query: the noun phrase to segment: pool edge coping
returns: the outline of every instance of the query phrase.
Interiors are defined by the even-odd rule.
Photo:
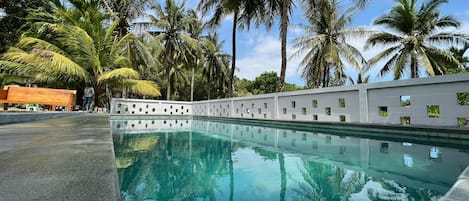
[[[464,201],[469,200],[469,166],[467,166],[463,172],[460,175],[457,180],[450,189],[443,197],[438,200],[441,201]]]

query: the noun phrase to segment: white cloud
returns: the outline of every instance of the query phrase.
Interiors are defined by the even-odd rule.
[[[0,8],[0,19],[4,18],[6,15],[6,14],[4,10],[5,9]]]
[[[232,22],[234,17],[234,15],[233,14],[229,14],[229,15],[224,16],[222,21],[225,22]]]
[[[468,17],[469,17],[469,10],[467,10],[463,13]]]
[[[297,25],[294,25],[289,28],[289,34],[291,34],[291,37],[297,37],[302,36],[306,34],[306,32],[301,26]]]
[[[251,38],[247,40],[251,40],[255,41],[246,49],[251,50],[246,56],[237,59],[237,66],[239,70],[235,75],[241,78],[253,79],[258,76],[262,73],[268,71],[276,71],[280,76],[281,56],[281,42],[276,36],[266,35],[258,35]],[[288,60],[287,67],[286,75],[286,79],[299,85],[304,84],[301,80],[299,72],[297,71],[299,62],[301,58],[296,58],[292,60]],[[293,50],[288,46],[287,51],[288,54],[293,53]],[[290,56],[287,54],[287,58]]]
[[[469,34],[469,21],[461,21],[461,25],[457,30],[457,31],[467,34]]]

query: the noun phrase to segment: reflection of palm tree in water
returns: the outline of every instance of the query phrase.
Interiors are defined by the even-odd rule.
[[[348,170],[331,164],[311,161],[305,161],[300,168],[302,180],[297,182],[298,187],[293,189],[295,201],[318,201],[353,200],[352,198],[357,195],[362,199],[360,196],[365,196],[370,200],[401,200],[405,199],[412,200],[434,200],[440,196],[439,194],[423,188],[416,189],[409,187],[404,187],[392,180],[382,179],[375,179],[365,173],[352,170]]]
[[[122,198],[127,197],[131,200],[142,200],[146,199],[167,200],[216,200],[215,195],[218,182],[220,178],[232,173],[232,162],[226,163],[231,160],[231,146],[229,142],[225,141],[216,140],[200,135],[185,135],[185,133],[169,133],[165,134],[156,134],[159,138],[157,146],[151,146],[147,145],[148,150],[136,150],[129,148],[134,144],[136,140],[147,137],[144,135],[138,135],[126,136],[123,141],[115,140],[115,145],[116,161],[130,157],[135,157],[134,163],[126,167],[119,168],[120,183]],[[233,180],[232,175],[229,179]]]
[[[295,194],[294,200],[301,201],[310,201],[314,200],[316,201],[343,200],[347,200],[351,193],[355,192],[363,185],[355,179],[360,178],[356,175],[353,175],[352,180],[353,185],[342,185],[342,181],[345,175],[345,170],[333,165],[315,162],[305,162],[301,171],[303,181],[297,181],[298,187],[292,190]]]
[[[286,188],[287,184],[286,173],[285,166],[285,162],[284,155],[283,153],[279,153],[278,156],[279,163],[281,176],[281,186],[280,197],[280,201],[285,201]]]

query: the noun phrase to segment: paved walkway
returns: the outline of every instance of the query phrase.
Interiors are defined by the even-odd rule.
[[[0,126],[0,201],[60,201],[111,201],[120,200],[118,186],[118,180],[113,151],[113,146],[108,117],[103,115],[81,115],[79,116],[69,117],[25,123],[5,125]]]

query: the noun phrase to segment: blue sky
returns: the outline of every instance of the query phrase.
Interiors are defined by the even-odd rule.
[[[262,27],[258,29],[254,27],[249,30],[238,31],[237,42],[237,66],[239,70],[235,73],[237,77],[252,79],[266,71],[272,71],[280,72],[280,65],[281,61],[280,56],[280,40],[277,24],[268,32]],[[359,26],[374,29],[380,28],[372,26],[372,21],[392,8],[396,3],[391,0],[370,0],[370,5],[356,15],[351,26]],[[456,32],[469,33],[469,0],[449,0],[449,2],[440,7],[442,15],[451,15],[457,18],[461,23],[461,27]],[[295,27],[295,24],[304,23],[302,16],[302,12],[300,8],[296,8],[294,11],[288,35],[288,48],[287,56],[294,52],[290,48],[293,39],[305,34],[299,27]],[[289,59],[286,77],[287,82],[293,83],[299,85],[304,85],[304,80],[300,78],[301,70],[298,66],[301,58]],[[220,34],[220,38],[226,42],[224,48],[226,52],[231,54],[231,38],[232,16],[227,16],[220,27],[216,31]],[[354,41],[349,41],[358,48],[362,50],[365,39],[357,39]],[[363,52],[364,56],[368,59],[378,52],[378,49],[371,49]],[[392,76],[377,77],[372,74],[372,81],[392,80]],[[193,8],[197,5],[198,1],[187,1],[187,8]],[[352,69],[347,69],[347,73],[355,76],[356,72]],[[343,3],[345,9],[351,3],[346,0]]]

